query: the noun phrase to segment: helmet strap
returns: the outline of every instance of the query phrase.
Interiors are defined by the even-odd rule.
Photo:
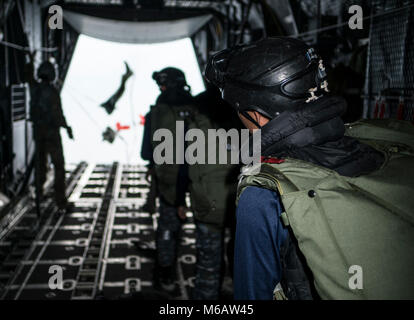
[[[259,130],[260,129],[263,127],[254,119],[253,119],[247,111],[243,110],[244,111],[239,111],[240,113],[241,114],[251,122],[257,126]]]

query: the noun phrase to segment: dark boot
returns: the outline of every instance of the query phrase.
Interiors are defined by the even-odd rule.
[[[175,270],[173,266],[168,266],[166,267],[158,267],[158,281],[157,281],[160,288],[161,289],[169,293],[171,293],[175,290],[176,286],[175,281],[176,279],[175,274]]]
[[[115,107],[115,105],[116,101],[112,101],[115,99],[111,99],[106,102],[100,105],[106,110],[106,111],[109,115],[110,114],[114,111]]]
[[[126,72],[123,77],[123,81],[125,78],[125,81],[131,76],[133,75],[133,71],[130,69],[128,64],[126,63],[128,62],[124,62],[124,63],[126,67]]]

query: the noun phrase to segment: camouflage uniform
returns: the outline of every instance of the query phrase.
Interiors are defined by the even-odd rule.
[[[196,243],[197,253],[196,274],[195,285],[192,298],[198,300],[217,300],[219,297],[221,282],[221,277],[223,254],[222,250],[223,244],[222,230],[215,230],[211,228],[206,224],[197,221],[196,226]]]
[[[181,229],[181,221],[177,214],[177,209],[175,206],[171,206],[162,200],[160,202],[159,214],[160,213],[158,224],[157,235],[157,255],[158,265],[163,268],[164,267],[169,267],[174,265],[176,261],[177,247],[178,236]]]
[[[152,139],[157,129],[169,129],[175,136],[176,121],[182,121],[186,123],[191,114],[193,98],[185,81],[185,77],[181,70],[173,68],[167,68],[153,74],[153,78],[160,87],[161,93],[157,99],[156,105],[151,107],[151,111],[146,117],[146,133],[144,137],[142,153],[149,162],[153,171],[152,182],[156,182],[158,195],[160,199],[159,218],[156,238],[157,252],[157,265],[158,271],[156,275],[162,288],[169,291],[174,289],[175,269],[177,254],[177,249],[182,222],[178,216],[178,207],[186,207],[185,196],[188,186],[188,164],[158,164],[153,158],[153,152],[160,142]],[[177,147],[173,144],[173,151]]]

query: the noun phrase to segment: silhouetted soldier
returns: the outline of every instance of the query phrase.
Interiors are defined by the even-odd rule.
[[[185,198],[189,183],[188,170],[188,164],[161,164],[150,160],[152,179],[156,180],[158,194],[160,198],[159,216],[157,235],[157,266],[160,286],[165,290],[172,292],[175,288],[175,269],[179,236],[181,224],[185,219],[186,211],[186,203]],[[153,105],[149,114],[146,118],[147,124],[147,132],[143,145],[143,154],[147,154],[144,158],[152,157],[152,152],[160,142],[152,139],[157,129],[167,129],[175,134],[177,121],[183,121],[187,127],[194,109],[193,98],[183,72],[175,68],[169,67],[153,74],[153,78],[159,87],[161,92],[154,107]],[[151,135],[147,135],[149,127]],[[175,143],[171,148],[175,151]]]
[[[34,82],[31,87],[31,102],[30,117],[33,124],[33,131],[36,144],[36,183],[38,195],[41,199],[43,195],[43,185],[46,179],[47,165],[47,156],[50,155],[54,168],[55,180],[54,178],[55,199],[59,209],[65,209],[67,201],[65,194],[65,176],[64,159],[60,133],[60,128],[63,127],[67,130],[68,136],[73,139],[72,129],[67,124],[62,110],[61,101],[58,90],[52,84],[56,76],[54,66],[49,62],[43,62],[38,70],[38,77],[41,82]]]

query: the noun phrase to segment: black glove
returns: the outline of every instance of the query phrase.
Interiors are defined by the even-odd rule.
[[[190,209],[185,206],[179,206],[177,209],[177,213],[179,217],[182,221],[185,221],[186,219],[186,214],[189,210]]]
[[[72,133],[72,128],[68,126],[66,128],[68,136],[71,140],[74,140],[73,131]]]

